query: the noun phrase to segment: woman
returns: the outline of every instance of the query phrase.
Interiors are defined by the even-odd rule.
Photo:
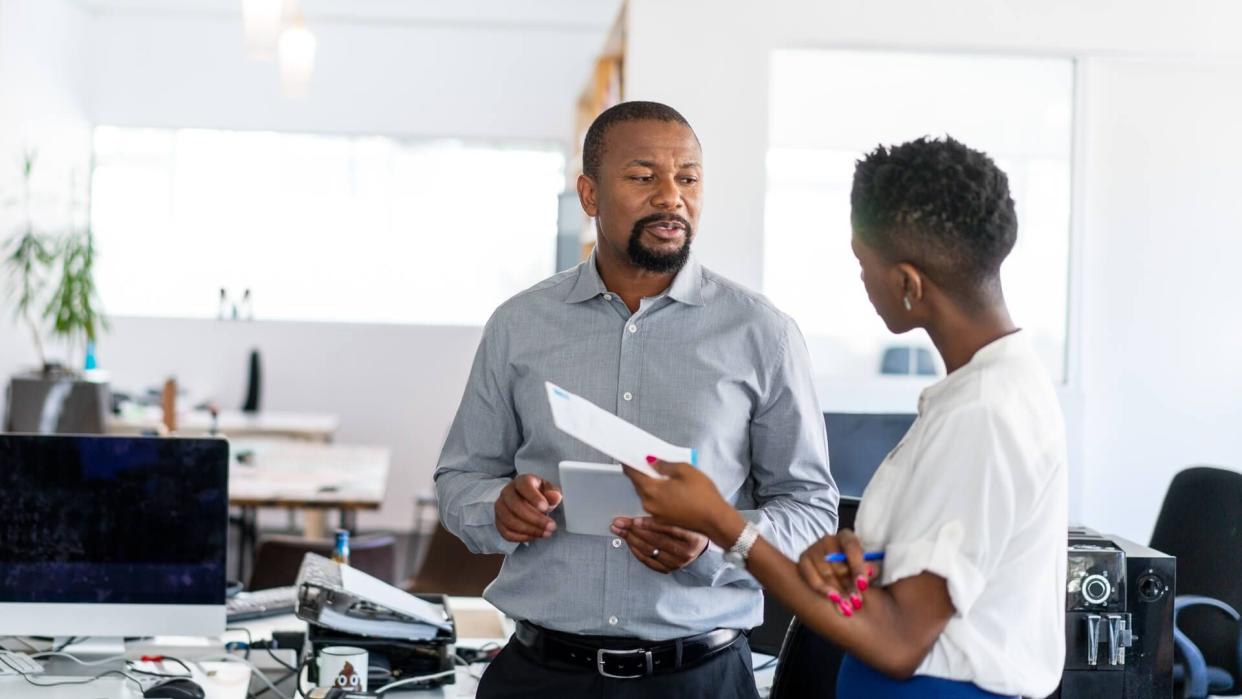
[[[878,148],[857,164],[851,197],[852,245],[871,304],[892,333],[924,328],[943,359],[948,375],[920,395],[917,421],[880,466],[863,495],[854,533],[845,529],[810,546],[796,565],[760,537],[762,522],[749,523],[722,497],[708,478],[690,465],[651,462],[667,479],[657,479],[626,469],[653,519],[701,532],[741,563],[807,625],[847,651],[837,682],[841,697],[930,697],[1046,696],[1058,685],[1063,659],[1066,510],[1066,458],[1063,421],[1050,381],[1025,334],[1012,323],[1000,288],[999,267],[1015,243],[1017,224],[1005,174],[985,155],[947,137]],[[863,552],[885,552],[882,566],[864,559]],[[846,563],[828,563],[826,555],[844,552]]]

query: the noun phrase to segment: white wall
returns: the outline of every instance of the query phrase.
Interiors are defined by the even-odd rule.
[[[813,0],[778,0],[762,3],[720,3],[709,0],[629,0],[626,98],[665,101],[685,113],[704,144],[706,202],[697,247],[707,264],[747,285],[762,289],[765,162],[768,128],[768,55],[776,48],[869,48],[1075,56],[1101,69],[1102,83],[1089,82],[1080,88],[1080,108],[1090,115],[1079,138],[1079,181],[1071,294],[1068,384],[1059,391],[1069,430],[1071,469],[1071,516],[1102,529],[1145,540],[1171,471],[1195,459],[1230,461],[1242,469],[1242,449],[1228,431],[1202,427],[1180,431],[1176,440],[1196,442],[1197,448],[1148,449],[1151,439],[1167,439],[1170,415],[1178,427],[1238,416],[1238,407],[1226,407],[1239,385],[1237,362],[1220,364],[1219,374],[1168,362],[1178,352],[1220,346],[1222,322],[1202,323],[1212,305],[1201,300],[1233,296],[1227,276],[1167,263],[1218,248],[1238,252],[1237,213],[1201,205],[1201,190],[1217,190],[1238,158],[1229,136],[1215,153],[1203,147],[1188,155],[1177,146],[1187,131],[1208,141],[1237,123],[1238,75],[1231,68],[1208,69],[1214,61],[1242,59],[1235,28],[1242,24],[1242,6],[1225,0],[1175,5],[1157,1],[1083,3],[1067,0],[1032,3],[959,0],[951,5],[904,0],[864,3],[826,3]],[[1144,56],[1158,78],[1144,90],[1141,64],[1115,79],[1104,68]],[[1128,221],[1168,221],[1167,239],[1130,235]],[[1124,275],[1115,260],[1131,261],[1124,269],[1148,280],[1135,297],[1118,290]],[[1114,496],[1116,479],[1125,477],[1130,501]],[[1179,88],[1176,73],[1198,75],[1202,76]],[[900,400],[909,392],[895,391],[885,400]],[[1172,341],[1164,327],[1181,333]],[[1192,220],[1193,228],[1172,224]],[[1153,366],[1165,373],[1153,379]]]
[[[392,453],[389,487],[381,512],[362,514],[359,526],[407,530],[413,522],[413,495],[431,487],[430,476],[458,403],[481,332],[478,328],[397,325],[352,325],[317,323],[249,322],[118,318],[100,350],[100,362],[110,373],[114,385],[134,389],[160,385],[170,375],[199,395],[215,395],[223,406],[240,407],[243,402],[249,351],[258,347],[262,358],[263,410],[336,413],[342,417],[336,443],[385,445]]]
[[[19,196],[21,156],[28,148],[38,152],[32,179],[32,213],[36,225],[46,232],[63,226],[68,219],[71,180],[75,175],[80,192],[85,184],[90,160],[90,124],[83,105],[86,88],[86,50],[88,15],[66,0],[0,0],[0,242],[8,239],[22,222],[21,209],[11,203]],[[7,377],[15,368],[36,363],[34,350],[25,328],[13,324],[6,279],[0,289],[0,376]]]
[[[1085,276],[1089,283],[1083,298],[1083,376],[1087,519],[1104,529],[1128,533],[1141,541],[1149,538],[1164,490],[1177,470],[1196,464],[1223,465],[1242,471],[1242,314],[1236,282],[1242,251],[1242,210],[1238,206],[1242,136],[1242,65],[1122,60],[1090,61],[1085,74],[1093,98],[1088,115],[1088,136]]]
[[[6,238],[20,217],[15,210],[3,206],[4,201],[17,194],[21,153],[30,148],[39,153],[33,184],[39,197],[36,213],[47,226],[62,223],[71,173],[76,173],[79,184],[87,180],[90,152],[90,124],[85,110],[86,74],[86,50],[88,15],[66,0],[0,0],[0,239]]]
[[[131,126],[234,128],[311,132],[524,139],[567,143],[571,135],[574,103],[599,45],[604,31],[580,28],[487,26],[320,22],[309,20],[318,40],[316,64],[308,96],[302,101],[282,97],[275,63],[247,58],[239,17],[195,17],[101,14],[92,24],[91,116],[96,123]]]
[[[238,3],[229,0],[176,3],[77,0],[86,13],[62,0],[0,0],[0,143],[10,130],[11,103],[22,101],[21,124],[47,124],[67,118],[89,139],[89,123],[135,126],[228,128],[555,142],[569,150],[575,102],[617,6],[616,0],[580,6],[576,0],[528,0],[519,5],[500,0],[462,6],[458,3],[306,2],[308,22],[318,36],[317,64],[308,98],[299,102],[281,97],[275,64],[246,59]],[[361,518],[362,527],[409,528],[414,493],[430,486],[432,470],[460,396],[481,330],[477,328],[257,322],[244,324],[114,317],[112,331],[99,344],[99,360],[119,389],[140,390],[174,375],[197,396],[214,395],[225,405],[240,406],[248,350],[258,346],[264,357],[264,407],[274,410],[336,412],[341,418],[340,443],[380,444],[393,450],[389,494],[382,512]],[[35,363],[28,336],[10,323],[7,310],[0,317],[0,377]],[[434,298],[410,298],[408,303],[435,303]],[[76,147],[87,158],[89,140]]]

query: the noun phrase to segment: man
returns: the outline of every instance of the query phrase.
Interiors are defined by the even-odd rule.
[[[697,448],[701,467],[733,503],[788,555],[796,557],[805,547],[836,528],[837,491],[828,470],[823,419],[815,399],[806,347],[794,323],[763,298],[701,267],[690,254],[702,203],[703,158],[697,137],[681,114],[663,104],[629,101],[603,112],[587,131],[578,190],[583,209],[596,220],[597,244],[589,260],[506,301],[489,320],[435,475],[441,519],[473,552],[506,554],[505,564],[484,597],[518,621],[516,636],[489,666],[479,686],[479,697],[756,697],[745,631],[763,621],[759,585],[744,571],[731,567],[703,535],[638,518],[614,520],[615,539],[563,532],[556,467],[562,460],[608,460],[554,427],[543,382],[553,381],[671,443]]]

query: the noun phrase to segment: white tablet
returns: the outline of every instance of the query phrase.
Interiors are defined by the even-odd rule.
[[[632,482],[624,475],[621,465],[564,461],[559,464],[560,479],[566,528],[570,533],[604,536],[614,536],[610,529],[612,520],[617,516],[631,517],[646,516]]]

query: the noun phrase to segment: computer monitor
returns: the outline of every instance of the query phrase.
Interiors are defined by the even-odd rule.
[[[0,635],[91,636],[220,635],[225,627],[226,550],[228,511],[228,448],[225,440],[83,436],[0,435]]]
[[[825,413],[830,469],[842,496],[860,497],[878,467],[887,455],[900,441],[917,417],[913,414]]]

